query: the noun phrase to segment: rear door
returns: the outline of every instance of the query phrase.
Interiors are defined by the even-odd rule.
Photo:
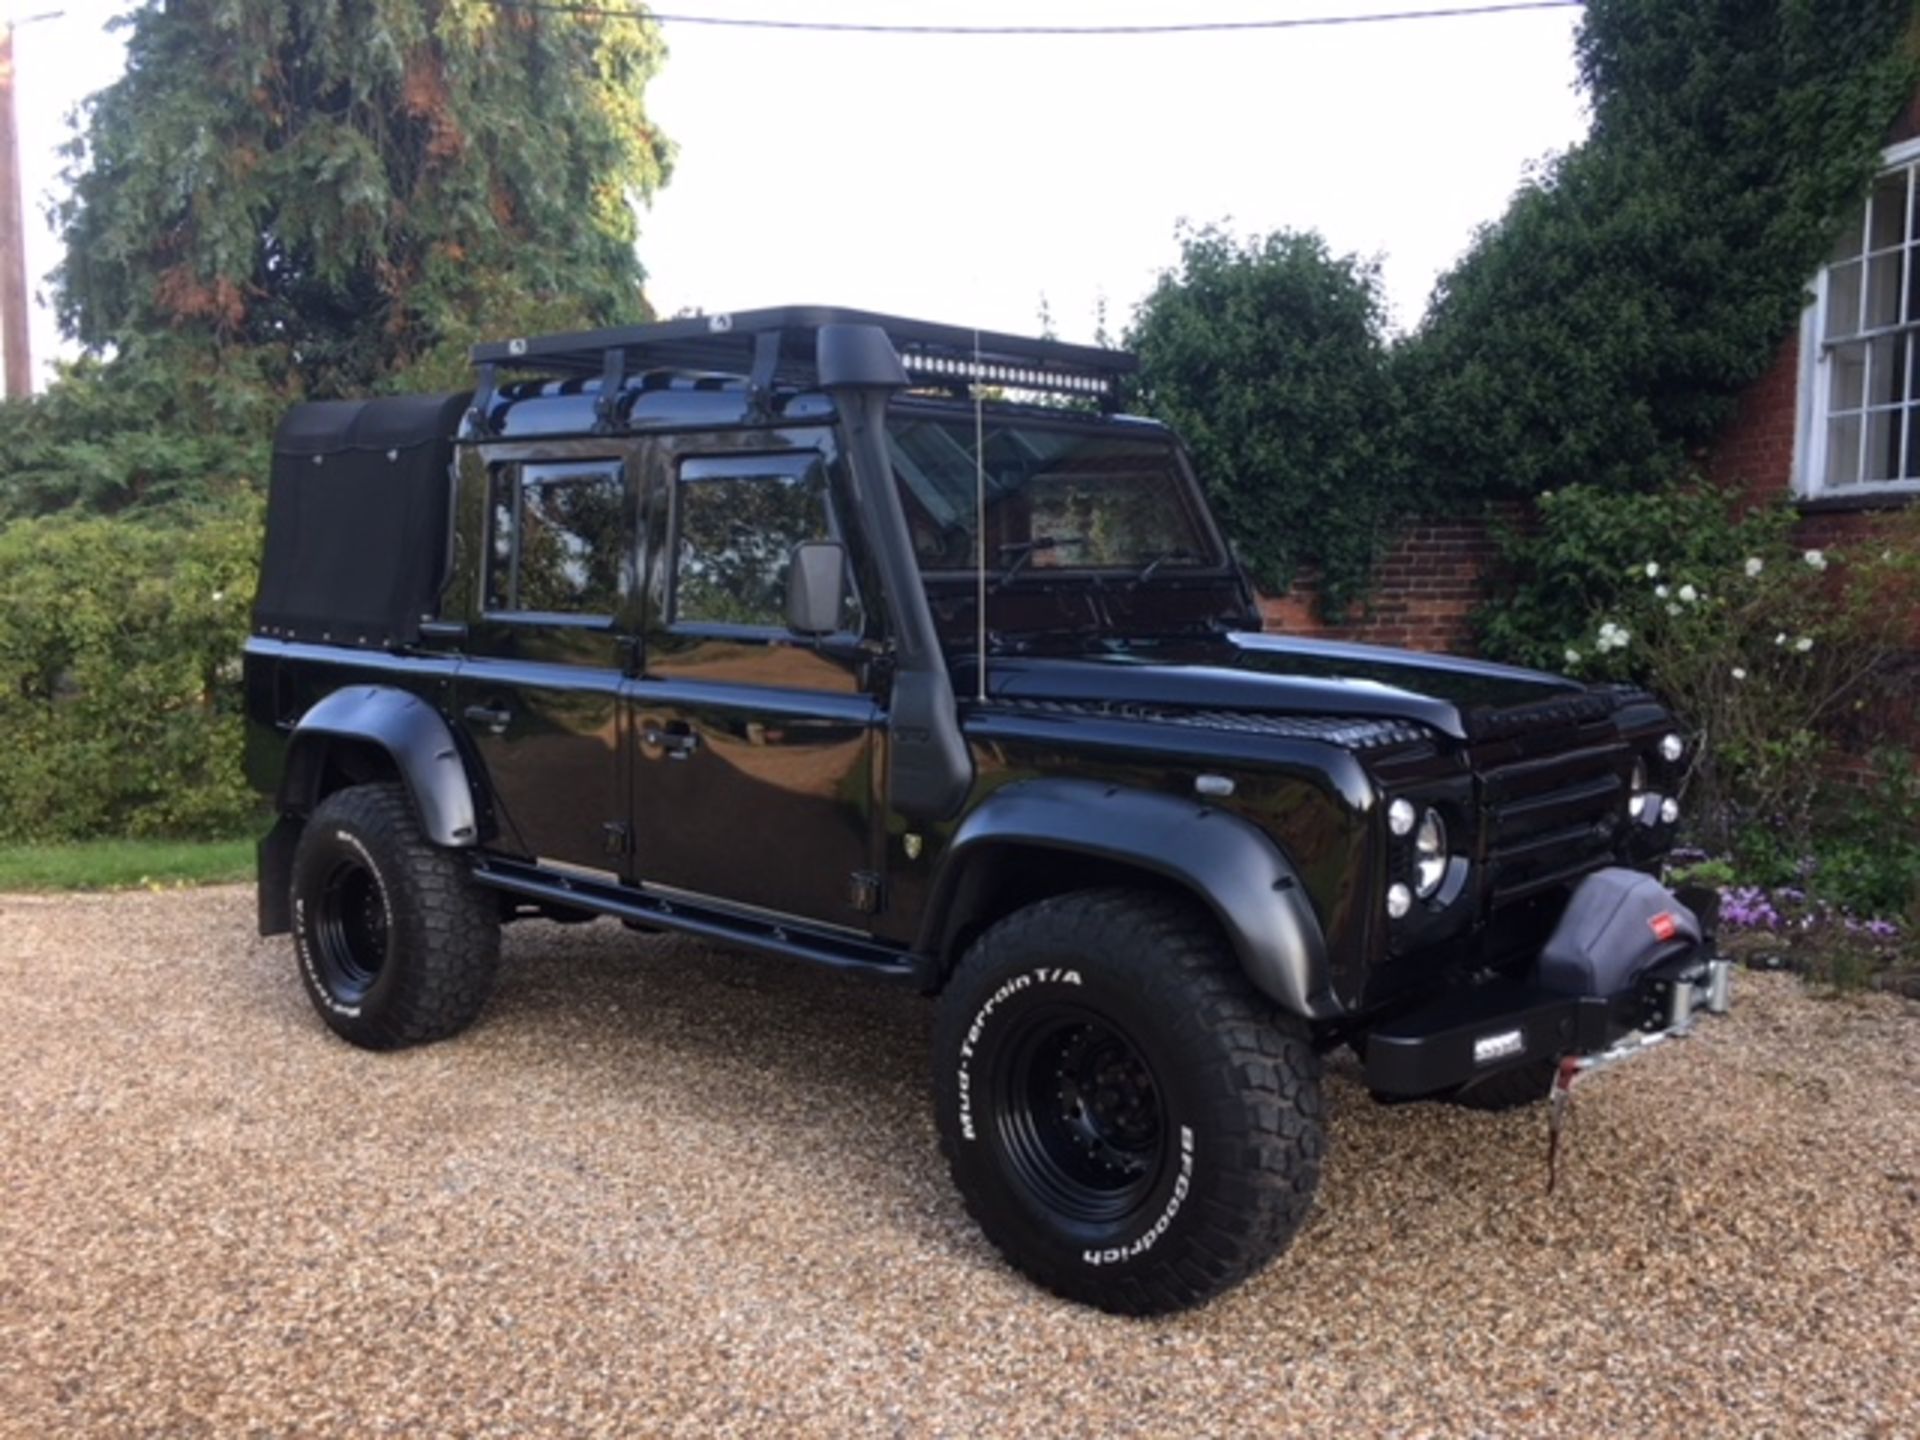
[[[790,549],[803,540],[843,538],[829,498],[830,456],[822,449],[761,453],[680,453],[658,468],[649,552],[659,583],[650,576],[646,666],[631,690],[637,874],[652,887],[865,931],[877,902],[881,818],[875,811],[879,711],[866,681],[876,647],[863,636],[865,618],[851,587],[842,633],[818,639],[796,637],[784,625]]]
[[[619,456],[566,454],[489,459],[479,614],[459,676],[455,714],[485,767],[503,848],[544,861],[622,874],[628,822],[620,690],[632,629],[625,621],[634,592],[635,509],[624,463]]]

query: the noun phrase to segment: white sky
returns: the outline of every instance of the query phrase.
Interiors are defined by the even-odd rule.
[[[1063,339],[1090,339],[1102,296],[1115,333],[1176,253],[1175,223],[1227,221],[1244,234],[1286,226],[1321,230],[1336,249],[1380,257],[1396,323],[1416,323],[1434,278],[1461,253],[1475,226],[1498,215],[1530,164],[1579,140],[1587,126],[1571,60],[1576,9],[1309,30],[1146,37],[1003,38],[816,35],[667,24],[670,60],[647,96],[651,116],[680,146],[677,175],[642,219],[641,253],[656,308],[722,310],[791,302],[844,304],[1001,329],[1031,331],[1044,293]],[[903,23],[1112,24],[1321,15],[1465,4],[1460,0],[968,0],[658,0],[661,11]],[[65,3],[65,16],[22,28],[15,40],[31,286],[60,258],[41,212],[56,186],[68,111],[119,73],[121,42],[102,28],[115,0],[8,0],[7,14]],[[58,337],[44,309],[35,315],[34,344],[43,372]]]

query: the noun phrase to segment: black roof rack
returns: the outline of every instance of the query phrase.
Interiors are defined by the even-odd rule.
[[[1137,358],[1126,352],[1002,334],[836,307],[790,306],[699,316],[651,324],[486,342],[472,347],[471,358],[482,374],[481,392],[491,393],[498,370],[566,377],[601,375],[609,394],[628,376],[661,369],[746,376],[754,392],[763,395],[782,383],[809,389],[815,385],[816,331],[827,325],[873,325],[886,331],[913,385],[956,390],[972,383],[1093,399],[1109,410],[1118,402],[1116,381],[1137,371]]]

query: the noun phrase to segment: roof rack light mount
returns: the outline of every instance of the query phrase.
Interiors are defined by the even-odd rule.
[[[832,307],[794,306],[690,317],[652,324],[486,342],[474,346],[470,357],[485,379],[501,369],[565,378],[624,377],[656,370],[744,376],[757,403],[764,406],[776,387],[816,388],[815,345],[818,330],[825,325],[872,325],[886,332],[915,386],[961,390],[974,384],[1091,400],[1110,410],[1119,404],[1119,381],[1137,371],[1137,359],[1130,353]]]

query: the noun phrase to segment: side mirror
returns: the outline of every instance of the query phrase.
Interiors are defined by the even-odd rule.
[[[808,541],[795,546],[791,552],[786,611],[787,627],[796,634],[815,636],[830,634],[840,629],[846,598],[845,580],[847,560],[845,547],[836,541]]]

